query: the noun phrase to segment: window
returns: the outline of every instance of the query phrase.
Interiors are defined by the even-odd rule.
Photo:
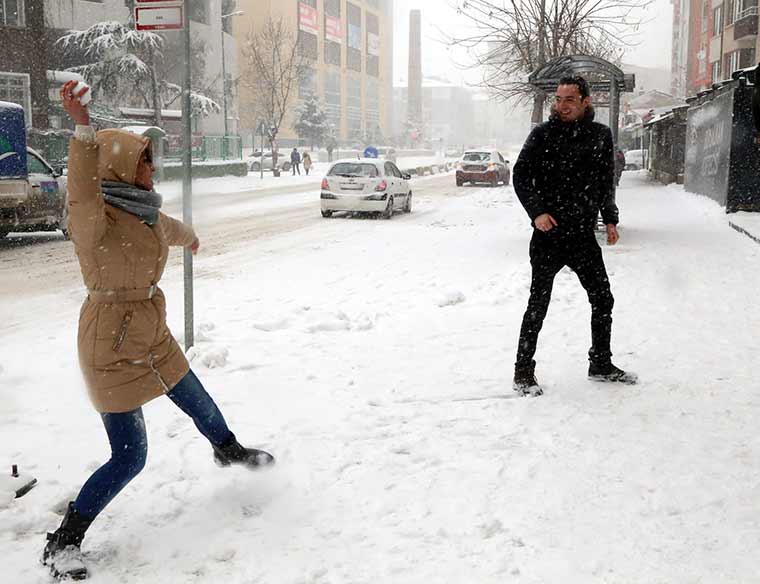
[[[0,26],[11,26],[20,27],[24,26],[24,7],[23,0],[0,0]]]
[[[299,49],[302,55],[308,59],[316,61],[318,57],[318,36],[301,30],[298,34],[299,36]]]
[[[377,168],[374,164],[342,162],[344,163],[338,163],[329,171],[328,176],[364,177],[368,177],[373,178],[378,176],[378,172]]]
[[[702,33],[707,32],[708,28],[709,22],[710,7],[709,2],[705,2],[702,7],[701,29]]]
[[[723,9],[722,5],[713,10],[713,37],[720,36],[723,27],[722,18],[722,9]]]
[[[362,136],[362,91],[361,78],[347,77],[347,120],[349,139],[360,139]]]
[[[31,125],[31,102],[30,79],[29,75],[25,74],[7,73],[0,72],[0,100],[17,104],[24,108],[26,121],[27,126]]]
[[[50,176],[52,176],[52,172],[38,157],[31,153],[28,153],[27,160],[27,170],[29,174],[40,174]]]
[[[366,71],[369,76],[379,77],[380,46],[379,21],[377,16],[367,12],[366,17],[367,38],[366,45],[367,49],[366,64]]]
[[[362,68],[362,30],[361,21],[362,19],[361,8],[351,3],[347,3],[347,68],[351,70],[361,72]]]
[[[342,94],[341,89],[341,80],[340,73],[327,71],[325,74],[325,108],[329,122],[336,128],[340,128],[342,110],[341,105]]]
[[[379,84],[378,80],[368,76],[365,81],[365,113],[366,127],[370,130],[379,127],[380,123]]]
[[[728,26],[734,23],[734,5],[736,0],[725,0],[725,10],[723,15],[725,20],[725,25]]]
[[[711,77],[712,83],[718,83],[721,79],[721,65],[720,61],[716,61],[711,64]]]
[[[303,99],[310,95],[316,94],[317,90],[317,80],[316,71],[310,67],[304,71],[299,80],[299,97]]]

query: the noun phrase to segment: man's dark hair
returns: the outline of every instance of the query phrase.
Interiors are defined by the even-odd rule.
[[[588,82],[582,77],[578,75],[574,76],[565,76],[560,79],[558,85],[574,85],[578,88],[581,98],[584,99],[590,95],[590,90]]]

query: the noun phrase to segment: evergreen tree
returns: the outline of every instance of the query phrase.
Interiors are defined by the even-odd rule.
[[[297,108],[295,112],[296,116],[295,129],[301,139],[308,140],[313,151],[315,145],[320,146],[329,133],[329,124],[326,113],[323,108],[320,101],[314,94],[310,94]]]

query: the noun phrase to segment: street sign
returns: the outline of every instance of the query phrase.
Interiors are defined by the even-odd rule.
[[[136,30],[148,31],[163,30],[177,30],[183,28],[183,5],[173,4],[169,5],[135,7],[135,16]]]

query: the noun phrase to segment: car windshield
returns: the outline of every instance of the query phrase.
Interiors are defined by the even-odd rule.
[[[358,177],[377,177],[378,173],[377,169],[373,164],[359,163],[338,163],[328,172],[329,176]]]
[[[490,153],[486,152],[469,152],[464,155],[464,161],[481,162],[486,161],[490,159]]]

